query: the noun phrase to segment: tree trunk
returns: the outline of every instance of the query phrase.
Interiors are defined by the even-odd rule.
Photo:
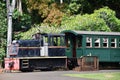
[[[64,3],[63,2],[63,0],[60,0],[60,4]]]
[[[22,8],[22,1],[21,0],[17,0],[17,8],[21,15],[23,13]]]

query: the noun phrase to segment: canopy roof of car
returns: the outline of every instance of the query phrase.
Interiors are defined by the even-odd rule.
[[[86,35],[115,35],[120,36],[120,32],[107,32],[95,31],[83,31],[71,30],[65,30],[60,33],[69,33],[67,34],[71,33],[75,35],[83,35],[81,34]]]

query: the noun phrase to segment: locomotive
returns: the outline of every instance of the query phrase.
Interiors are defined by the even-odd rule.
[[[65,41],[64,34],[47,34],[43,33],[43,34],[38,33],[32,36],[34,38],[31,40],[14,40],[9,48],[9,56],[11,57],[5,58],[5,69],[7,70],[11,69],[12,70],[29,71],[32,71],[37,69],[42,70],[48,69],[46,70],[48,70],[60,68],[65,68],[67,67],[66,63],[67,57],[65,55]]]

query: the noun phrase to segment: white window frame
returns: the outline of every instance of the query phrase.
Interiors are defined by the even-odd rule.
[[[120,49],[120,37],[118,40],[118,46]]]
[[[110,44],[111,48],[116,48],[117,46],[116,42],[117,44],[117,42],[116,38],[111,38],[111,43]],[[111,44],[114,44],[116,46],[111,46]],[[113,43],[112,40],[112,39],[114,39]]]
[[[94,38],[94,44],[95,48],[100,48],[100,38],[96,38],[98,37]],[[98,46],[95,46],[96,43],[98,43]]]
[[[88,48],[92,47],[92,37],[86,37],[86,47]],[[90,46],[87,46],[88,43]]]
[[[103,39],[102,37],[103,43],[102,44],[103,48],[108,48],[108,44],[109,46],[108,42],[108,38],[104,37]],[[107,44],[107,46],[104,46],[104,44]]]

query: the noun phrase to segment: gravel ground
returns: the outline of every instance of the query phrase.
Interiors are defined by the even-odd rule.
[[[0,80],[94,80],[92,79],[82,78],[72,77],[64,76],[64,74],[79,74],[94,73],[100,73],[109,72],[107,73],[112,72],[120,72],[120,70],[100,70],[98,71],[80,71],[82,72],[76,71],[42,71],[44,72],[39,71],[29,72],[23,72],[25,73],[21,72],[17,72],[7,73],[9,72],[5,73],[0,73]]]

